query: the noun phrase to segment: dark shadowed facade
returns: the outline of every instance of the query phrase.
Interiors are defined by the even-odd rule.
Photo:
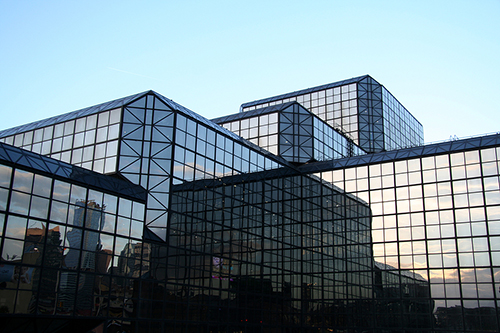
[[[500,265],[500,134],[423,146],[423,127],[385,88],[369,76],[364,76],[243,104],[239,113],[209,120],[152,91],[139,94],[0,132],[0,224],[1,228],[0,317],[7,331],[193,332],[498,332]]]

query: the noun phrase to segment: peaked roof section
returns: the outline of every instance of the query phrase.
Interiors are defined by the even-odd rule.
[[[41,120],[23,125],[0,131],[0,137],[3,137],[36,129],[66,121],[108,110],[123,106],[149,93],[150,91],[140,93],[111,101],[75,111],[52,117]]]
[[[138,99],[147,95],[154,95],[156,96],[169,107],[174,110],[179,110],[203,121],[201,117],[207,125],[211,123],[209,121],[183,106],[159,94],[152,90],[147,91],[121,98],[82,109],[56,116],[23,125],[0,131],[0,137],[8,136],[36,129],[66,121],[79,118],[83,116],[86,116],[124,106]],[[215,126],[212,123],[211,126]]]
[[[288,98],[293,97],[304,94],[318,91],[343,85],[360,82],[362,80],[371,76],[367,75],[356,77],[323,85],[305,89],[292,92],[267,98],[245,103],[241,105],[241,109],[252,106],[260,104]]]
[[[38,121],[12,128],[0,131],[0,138],[25,132],[66,121],[71,120],[101,112],[125,106],[147,95],[153,95],[164,103],[173,110],[182,112],[183,114],[200,122],[211,128],[217,132],[221,132],[235,140],[282,164],[288,164],[285,160],[254,144],[244,139],[232,132],[168,98],[152,90],[147,91],[125,97],[93,106]]]
[[[249,118],[257,116],[271,113],[281,111],[285,109],[294,104],[300,104],[294,100],[293,102],[289,102],[275,105],[254,110],[242,112],[221,117],[213,119],[211,121],[218,124],[224,123],[237,120]]]

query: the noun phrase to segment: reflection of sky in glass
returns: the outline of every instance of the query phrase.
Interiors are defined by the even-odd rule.
[[[496,162],[482,169],[478,163],[481,155],[476,150],[471,152],[451,154],[449,164],[447,155],[422,158],[411,160],[392,163],[376,164],[364,167],[322,173],[323,178],[357,196],[362,196],[370,205],[373,215],[372,223],[373,251],[376,260],[397,268],[418,272],[420,276],[429,279],[432,298],[435,302],[435,308],[451,306],[493,306],[494,292],[490,266],[500,264],[500,221],[500,207],[496,206],[500,203],[498,168]],[[495,151],[487,148],[485,155],[487,160],[495,159]],[[496,282],[500,281],[500,270],[495,270]],[[481,170],[486,172],[486,177],[481,180]],[[462,297],[476,299],[466,301]]]

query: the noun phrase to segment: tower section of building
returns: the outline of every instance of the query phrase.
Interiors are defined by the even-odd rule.
[[[293,101],[297,101],[328,124],[346,134],[360,147],[367,152],[377,152],[415,146],[423,144],[423,127],[413,115],[397,101],[387,89],[369,76],[363,76],[276,96],[242,104],[241,111],[243,112]]]
[[[289,162],[298,164],[339,158],[357,155],[366,153],[351,140],[314,115],[297,102],[288,102],[273,106],[214,119],[212,121],[224,127],[247,140],[283,158]]]

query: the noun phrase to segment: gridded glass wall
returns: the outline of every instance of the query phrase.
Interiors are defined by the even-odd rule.
[[[353,83],[314,92],[300,94],[283,99],[279,99],[269,102],[253,105],[242,109],[243,112],[270,106],[293,101],[297,101],[307,109],[334,128],[340,129],[349,137],[357,143],[358,142],[357,95],[357,84]]]
[[[421,145],[424,143],[423,128],[421,124],[406,110],[388,90],[382,87],[383,114],[384,126],[384,135],[385,149],[390,150]]]
[[[290,162],[297,163],[304,163],[312,161],[320,161],[357,155],[365,154],[365,152],[348,139],[311,113],[299,104],[295,103],[285,103],[281,109],[272,108],[272,112],[266,114],[266,108],[259,110],[257,115],[249,111],[247,118],[241,112],[236,119],[231,119],[231,116],[213,120],[222,126],[240,136],[281,157]]]
[[[281,111],[279,119],[279,155],[289,161],[295,163],[305,163],[314,160],[314,145],[313,116],[298,104],[293,104],[293,105]]]
[[[432,316],[424,322],[431,321],[435,329],[448,332],[465,331],[483,332],[488,331],[498,331],[500,296],[498,285],[500,281],[500,194],[499,172],[500,148],[489,148],[455,152],[433,156],[356,167],[321,173],[322,177],[348,192],[369,202],[373,217],[372,230],[375,261],[383,265],[385,273],[399,276],[400,281],[410,273],[429,281],[430,294],[423,293],[415,299],[422,305],[432,306]],[[395,298],[400,301],[400,306],[392,310],[401,315],[405,314],[407,310],[403,303],[407,290],[404,282]],[[391,285],[381,281],[380,294]],[[397,323],[397,329],[403,329],[404,323]],[[387,301],[381,297],[380,302]]]
[[[367,153],[364,151],[351,140],[347,138],[319,119],[314,116],[314,159],[317,161],[324,161],[353,156],[363,155]]]
[[[200,179],[213,179],[219,177],[274,169],[281,165],[241,142],[239,137],[215,124],[210,125],[190,115],[178,110],[174,110],[168,106],[157,96],[150,94],[124,107],[124,111],[119,164],[118,170],[126,178],[148,190],[146,224],[151,231],[162,240],[167,241],[168,225],[169,195],[171,186]]]
[[[232,121],[227,123],[219,124],[222,126],[247,140],[276,155],[278,155],[278,133],[279,129],[278,124],[279,112],[275,112],[273,113],[265,114],[258,116]]]
[[[86,188],[63,180],[53,179],[43,175],[0,164],[0,221],[2,270],[0,277],[0,308],[2,313],[47,316],[54,322],[62,318],[72,318],[76,316],[112,317],[119,325],[130,326],[129,316],[135,311],[133,298],[138,294],[133,280],[149,271],[150,245],[143,243],[143,223],[145,210],[144,203],[101,191]],[[26,317],[13,317],[2,324],[22,325],[29,321]],[[96,322],[89,320],[89,324],[83,323],[80,329],[92,329]],[[38,330],[44,325],[40,321]]]
[[[145,328],[161,330],[165,328],[183,330],[187,327],[194,331],[244,331],[267,330],[271,331],[368,327],[372,324],[362,312],[352,314],[352,309],[364,309],[373,296],[371,271],[373,262],[370,232],[370,213],[365,203],[345,195],[328,184],[322,184],[319,179],[300,176],[279,177],[279,172],[268,172],[255,175],[225,177],[219,180],[202,180],[175,185],[170,189],[172,198],[169,249],[155,252],[151,274],[158,280],[141,295],[141,311],[138,315]]]
[[[277,97],[244,104],[242,108],[242,112],[248,111],[292,101],[296,101],[334,128],[339,130],[367,152],[376,152],[414,146],[423,145],[423,127],[386,89],[370,76],[366,76],[350,80],[349,84],[338,83],[336,87],[331,84],[292,93]]]
[[[2,138],[0,141],[9,144],[68,163],[101,173],[111,173],[116,172],[116,168],[118,149],[118,140],[120,132],[121,109],[114,109],[71,120]]]

